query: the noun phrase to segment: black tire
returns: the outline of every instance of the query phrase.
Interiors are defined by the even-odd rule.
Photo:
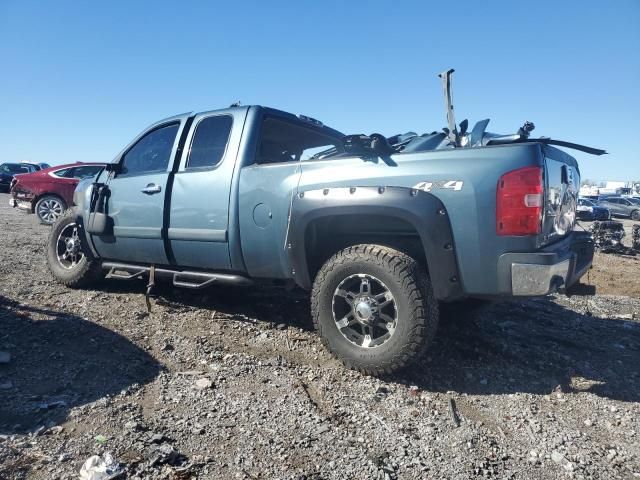
[[[87,286],[98,280],[102,277],[101,265],[98,259],[94,258],[86,243],[86,239],[84,231],[79,223],[73,210],[67,210],[53,225],[49,235],[46,247],[47,264],[50,271],[56,280],[68,287],[75,288],[79,288]],[[74,228],[74,225],[77,230],[77,236],[79,240],[79,248],[77,256],[79,259],[74,265],[70,259],[71,266],[65,266],[59,258],[59,252],[65,242],[59,243],[62,231],[67,231]]]
[[[630,216],[632,220],[636,221],[640,221],[640,210],[635,210],[633,211],[632,211]]]
[[[34,212],[41,224],[51,225],[62,216],[67,209],[68,208],[66,202],[61,198],[56,195],[45,195],[37,200],[34,208]]]
[[[327,348],[348,367],[370,375],[389,374],[407,367],[423,355],[436,332],[439,316],[438,307],[427,272],[416,260],[401,252],[381,245],[356,245],[337,252],[323,265],[315,278],[311,298],[311,311],[314,324]],[[351,278],[366,276],[378,281],[391,293],[394,303],[394,312],[397,319],[393,333],[382,344],[372,347],[359,346],[345,336],[338,327],[334,316],[335,300],[338,287]],[[352,310],[348,315],[355,317],[357,299],[353,299]]]

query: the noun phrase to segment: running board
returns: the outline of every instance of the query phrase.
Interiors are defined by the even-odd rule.
[[[160,277],[171,278],[174,286],[195,289],[199,289],[214,285],[225,285],[246,286],[254,284],[252,280],[244,276],[232,274],[173,270],[156,266],[155,271],[155,275]],[[148,275],[150,271],[150,266],[145,266],[115,262],[102,262],[102,268],[108,271],[106,278],[129,280],[136,278],[140,278],[144,275]]]

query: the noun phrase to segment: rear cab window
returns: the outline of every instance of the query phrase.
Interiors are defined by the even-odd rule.
[[[321,130],[306,125],[302,122],[289,121],[275,117],[267,116],[262,123],[260,139],[258,145],[256,164],[268,164],[303,161],[315,159],[319,153],[341,147],[342,143],[340,138],[329,135]]]

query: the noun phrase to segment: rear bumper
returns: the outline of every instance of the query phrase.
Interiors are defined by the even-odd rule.
[[[594,245],[591,236],[588,232],[573,232],[566,238],[536,252],[520,253],[506,253],[500,256],[498,263],[498,282],[501,294],[513,296],[540,296],[560,291],[564,291],[578,281],[587,271],[591,265],[594,253]]]
[[[13,194],[9,200],[9,205],[15,208],[17,208],[30,212],[32,211],[32,203],[31,199],[24,199],[18,198],[14,195]]]

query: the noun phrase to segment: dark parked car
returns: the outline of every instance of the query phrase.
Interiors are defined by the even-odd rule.
[[[628,217],[636,221],[640,221],[640,202],[636,202],[634,198],[618,197],[609,197],[600,201],[598,205],[608,208],[611,212],[612,216],[621,217]]]
[[[578,220],[594,221],[595,220],[608,220],[611,218],[611,214],[610,210],[600,205],[596,205],[593,201],[585,198],[578,198],[577,215]]]
[[[8,191],[15,175],[22,174],[28,174],[40,170],[40,167],[34,164],[26,163],[17,163],[4,163],[0,165],[0,191]]]
[[[72,204],[73,192],[78,183],[81,179],[93,177],[102,170],[105,164],[85,163],[77,163],[52,167],[25,175],[19,175],[13,181],[11,189],[12,197],[10,201],[12,205],[36,214],[41,222],[45,224],[51,224]]]
[[[28,164],[35,165],[40,170],[46,169],[51,167],[52,166],[48,164],[43,162],[22,162]]]

